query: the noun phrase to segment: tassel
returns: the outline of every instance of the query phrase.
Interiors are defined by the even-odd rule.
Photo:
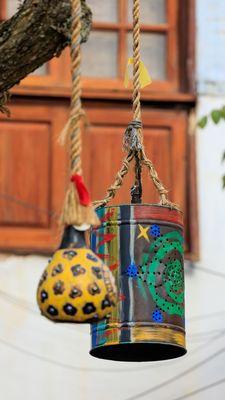
[[[81,175],[75,174],[71,176],[71,183],[72,181],[75,185],[78,193],[80,204],[84,206],[89,206],[91,205],[91,201],[89,193],[84,183],[83,178]]]
[[[65,197],[65,201],[61,217],[61,221],[65,226],[72,225],[79,226],[85,223],[94,226],[100,225],[100,222],[91,204],[87,206],[85,206],[80,203],[78,191],[76,187],[73,182],[71,182]]]

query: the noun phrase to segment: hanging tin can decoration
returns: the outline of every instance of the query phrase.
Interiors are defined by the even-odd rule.
[[[40,280],[37,291],[37,301],[42,314],[53,321],[68,322],[88,322],[92,320],[100,320],[109,315],[116,302],[116,288],[113,275],[106,265],[86,246],[85,233],[91,225],[95,226],[99,224],[99,220],[92,206],[88,191],[83,182],[81,160],[81,137],[80,118],[83,113],[81,106],[81,91],[80,72],[81,58],[80,41],[81,19],[81,0],[71,0],[71,7],[72,14],[71,31],[72,90],[70,119],[63,133],[64,137],[68,137],[70,142],[70,169],[71,177],[69,187],[65,199],[61,220],[64,230],[61,246],[54,254],[49,264],[44,271]]]
[[[151,361],[171,359],[182,356],[186,353],[185,343],[184,302],[183,223],[183,218],[178,206],[172,203],[168,198],[168,193],[159,178],[153,163],[146,156],[143,139],[140,98],[142,63],[140,59],[140,0],[133,0],[133,57],[129,63],[133,64],[133,121],[129,124],[124,136],[124,149],[127,154],[117,175],[115,181],[108,190],[105,200],[95,202],[98,215],[101,221],[101,226],[92,229],[91,236],[91,247],[113,272],[119,292],[119,302],[109,318],[97,323],[92,324],[91,330],[92,342],[91,355],[100,358],[121,361]],[[116,193],[121,186],[132,162],[134,162],[135,182],[131,190],[131,204],[108,207],[107,204],[115,197]],[[142,167],[146,167],[160,198],[160,204],[142,204]]]
[[[90,353],[96,357],[124,361],[146,361],[163,360],[178,357],[186,353],[185,346],[184,305],[183,237],[183,220],[181,212],[165,206],[141,204],[132,204],[109,207],[102,207],[98,209],[98,215],[103,222],[101,226],[92,230],[91,239],[92,248],[108,265],[113,270],[119,293],[119,301],[110,318],[100,323],[92,324],[92,348]]]

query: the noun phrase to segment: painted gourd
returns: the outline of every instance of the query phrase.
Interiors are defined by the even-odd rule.
[[[113,277],[107,266],[102,263],[101,259],[96,256],[86,245],[84,236],[84,232],[78,231],[72,226],[66,228],[60,249],[56,251],[43,273],[38,286],[37,295],[37,301],[42,314],[50,320],[64,322],[87,322],[95,320],[100,320],[109,315],[116,303],[116,288]]]

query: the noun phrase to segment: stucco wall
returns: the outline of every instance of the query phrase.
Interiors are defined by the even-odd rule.
[[[205,129],[197,131],[197,162],[198,180],[200,232],[200,247],[201,261],[204,265],[214,269],[225,267],[225,190],[222,190],[221,178],[225,171],[225,164],[221,163],[222,155],[225,149],[225,121],[216,126],[210,122]],[[222,0],[197,0],[196,4],[197,28],[197,77],[198,99],[198,117],[208,114],[214,109],[225,105],[225,2]]]
[[[225,311],[223,297],[225,281],[219,277],[212,277],[197,268],[186,267],[187,337],[188,355],[180,359],[161,363],[133,364],[109,362],[95,359],[88,355],[90,343],[89,332],[89,327],[80,325],[54,324],[41,317],[35,301],[35,295],[37,283],[47,259],[35,256],[19,257],[11,256],[0,261],[0,335],[1,399],[8,400],[21,400],[25,398],[36,400],[57,400],[69,398],[75,398],[81,400],[93,399],[110,400],[146,399],[155,398],[159,400],[168,400],[183,399],[185,395],[220,379],[224,378],[225,324]],[[219,386],[206,392],[199,393],[193,398],[200,400],[210,399],[213,394],[218,399],[223,399],[223,386]]]
[[[199,129],[197,132],[197,157],[198,189],[199,211],[200,237],[200,258],[201,264],[214,270],[225,269],[225,190],[222,189],[222,177],[225,173],[225,163],[222,163],[222,155],[225,150],[225,120],[216,126],[211,121],[204,130]],[[225,105],[225,97],[205,95],[199,95],[198,108],[198,116],[209,114],[212,110]]]

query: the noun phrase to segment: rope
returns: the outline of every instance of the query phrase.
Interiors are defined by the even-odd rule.
[[[104,200],[95,201],[93,204],[95,207],[104,206],[108,204],[115,196],[118,189],[122,186],[124,177],[126,176],[129,171],[129,165],[132,160],[134,156],[133,152],[130,152],[123,161],[121,169],[118,171],[116,176],[115,181],[107,190],[107,194]]]
[[[141,121],[141,105],[140,100],[141,96],[140,91],[141,87],[140,82],[140,42],[141,44],[140,35],[140,0],[134,0],[133,7],[133,111],[134,117],[132,118],[136,121]],[[141,134],[141,130],[139,130],[140,135]]]
[[[68,130],[67,134],[64,132],[65,137],[68,134],[70,141],[70,171],[71,177],[78,175],[81,176],[82,172],[81,153],[82,149],[81,133],[80,120],[84,113],[81,103],[81,0],[71,0],[71,13],[72,17],[71,26],[71,65],[72,87],[71,104],[70,119],[66,128]],[[77,191],[73,182],[71,182],[65,198],[65,201],[61,219],[64,225],[81,225],[85,223],[95,225],[99,223],[98,219],[91,205],[85,206],[80,203],[79,198],[79,194]]]
[[[116,193],[123,183],[123,179],[129,170],[131,161],[135,158],[135,185],[131,188],[132,199],[132,203],[140,203],[141,201],[142,190],[141,179],[141,173],[142,165],[146,166],[154,185],[160,196],[160,205],[167,206],[173,209],[179,209],[179,207],[168,199],[168,192],[159,178],[156,170],[152,162],[147,158],[143,142],[142,122],[141,113],[141,101],[140,66],[140,46],[141,42],[140,25],[140,0],[133,0],[133,121],[128,126],[124,135],[124,149],[129,153],[123,161],[121,170],[117,174],[114,184],[107,190],[107,195],[103,200],[95,202],[94,205],[97,206],[105,205],[115,197]]]
[[[70,159],[71,175],[75,173],[82,174],[81,159],[81,140],[80,117],[82,112],[81,101],[81,70],[81,52],[80,43],[81,21],[81,5],[79,0],[71,0],[72,7],[71,38],[71,61],[72,89],[71,105],[70,120],[70,127],[71,131],[70,136]]]

